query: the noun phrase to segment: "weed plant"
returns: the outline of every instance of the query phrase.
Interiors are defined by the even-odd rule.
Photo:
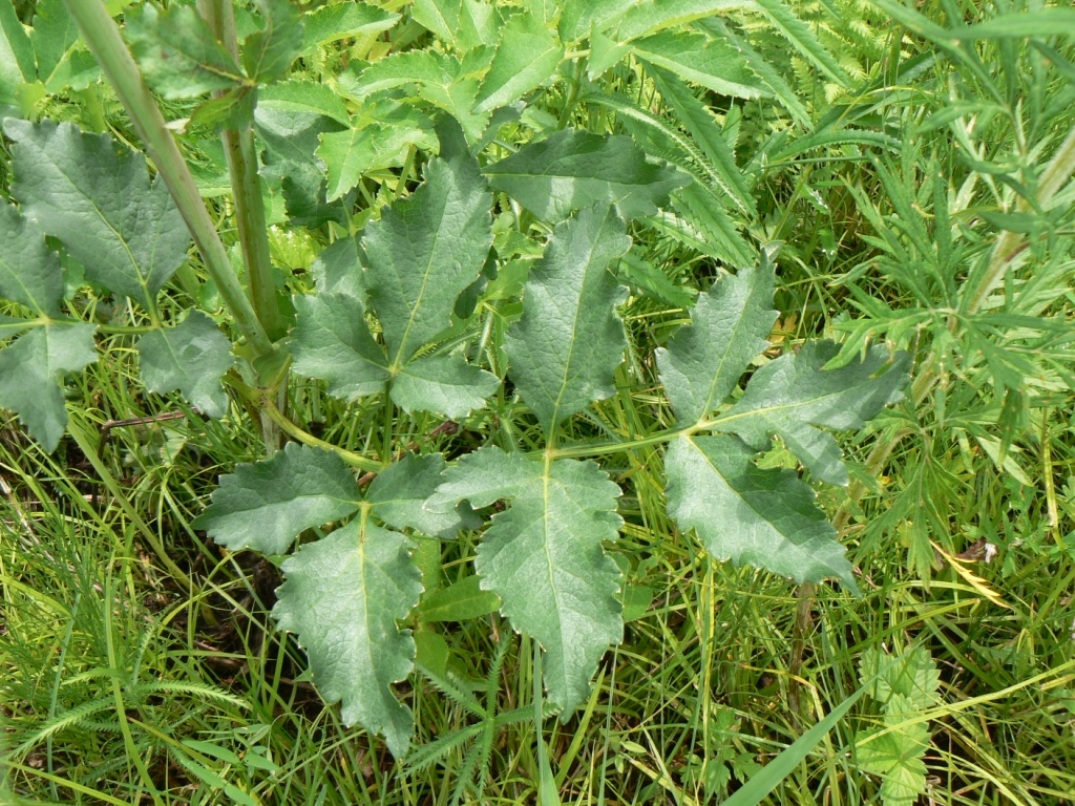
[[[1064,804],[1075,787],[1075,430],[1071,173],[1075,170],[1075,18],[1069,8],[956,2],[684,3],[682,15],[627,3],[327,2],[304,10],[304,39],[281,45],[263,23],[291,19],[287,2],[236,3],[235,37],[287,63],[243,65],[260,88],[252,141],[219,137],[249,124],[248,88],[193,69],[178,77],[163,67],[169,20],[196,9],[187,3],[107,3],[152,85],[222,248],[193,250],[152,302],[113,292],[58,231],[47,243],[63,255],[63,309],[95,327],[96,361],[51,381],[67,424],[52,431],[10,386],[19,366],[2,363],[0,450],[0,802],[132,804],[840,803]],[[309,635],[277,629],[296,564],[250,538],[218,528],[220,479],[259,462],[286,439],[350,458],[366,502],[375,476],[404,452],[458,462],[492,446],[595,458],[621,492],[614,554],[624,637],[593,663],[591,687],[560,720],[547,650],[476,580],[475,563],[494,528],[471,523],[452,541],[414,540],[427,593],[416,611],[397,616],[417,644],[415,670],[393,688],[414,719],[408,750],[391,755],[380,725],[328,704]],[[325,292],[354,293],[343,265],[370,264],[370,236],[470,152],[483,170],[569,130],[623,144],[666,185],[650,202],[609,198],[634,246],[608,263],[621,287],[625,360],[607,369],[610,391],[548,428],[512,342],[548,239],[584,213],[542,210],[507,178],[489,174],[491,260],[417,357],[452,356],[502,381],[482,405],[435,416],[398,393],[339,394],[355,376],[325,365],[310,335],[332,312],[310,308]],[[809,482],[849,559],[846,573],[794,573],[771,558],[737,566],[702,548],[707,524],[681,516],[667,436],[686,406],[662,362],[715,288],[746,288],[771,260],[776,314],[730,403],[736,406],[779,357],[808,356],[818,339],[835,339],[828,370],[906,353],[911,375],[905,394],[856,430],[833,430],[849,476],[836,485],[784,435],[756,453],[757,468]],[[21,121],[55,120],[145,151],[144,134],[77,34],[71,3],[0,0],[0,116],[9,120],[0,185],[7,204],[34,205],[20,186]],[[139,338],[198,313],[236,345],[234,369],[153,383]],[[222,314],[231,294],[213,261],[241,268],[257,327]],[[0,357],[28,318],[26,300],[0,284]],[[253,148],[257,205],[229,173],[225,148]],[[361,314],[377,344],[393,342],[382,296]],[[317,544],[340,512],[301,525],[303,548]],[[271,343],[296,347],[291,377]],[[521,505],[492,497],[493,522]],[[250,237],[250,216],[264,209],[263,240]],[[702,43],[720,50],[724,61],[702,62]],[[219,27],[210,2],[196,10]]]

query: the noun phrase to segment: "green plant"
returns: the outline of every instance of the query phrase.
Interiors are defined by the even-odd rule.
[[[0,260],[0,293],[14,304],[0,325],[13,338],[0,353],[0,400],[49,451],[59,445],[67,419],[61,377],[96,360],[95,334],[136,337],[142,382],[151,393],[181,392],[203,416],[245,413],[259,423],[269,457],[226,474],[197,524],[230,550],[253,549],[279,561],[285,577],[273,615],[307,649],[313,679],[327,702],[343,701],[343,720],[384,736],[393,755],[407,753],[415,726],[393,689],[418,663],[435,668],[437,642],[416,645],[408,625],[432,623],[429,600],[442,590],[442,563],[460,529],[483,531],[470,574],[444,599],[451,621],[501,612],[527,640],[538,672],[533,715],[570,714],[586,700],[601,656],[622,639],[625,576],[610,550],[624,521],[617,508],[633,462],[664,465],[668,515],[716,559],[747,563],[804,583],[834,577],[855,589],[851,564],[798,465],[819,481],[846,486],[849,475],[831,430],[858,428],[903,393],[909,359],[878,346],[840,359],[837,345],[821,340],[773,356],[769,339],[775,322],[773,248],[756,252],[728,221],[724,196],[705,187],[711,177],[747,215],[755,212],[731,146],[683,84],[684,78],[733,98],[767,93],[764,81],[739,63],[724,69],[730,46],[708,30],[676,27],[711,13],[717,4],[696,2],[674,15],[641,6],[575,2],[502,11],[480,3],[415,3],[410,22],[438,34],[438,45],[350,65],[336,77],[336,93],[302,79],[281,83],[295,58],[339,37],[369,37],[398,23],[398,15],[362,5],[329,5],[303,15],[284,0],[254,2],[262,21],[217,4],[146,6],[127,23],[140,71],[102,4],[70,1],[67,7],[127,111],[158,173],[151,179],[141,154],[69,125],[7,118],[15,180],[0,225],[11,248]],[[628,338],[620,313],[629,281],[683,302],[695,295],[669,283],[630,250],[648,223],[694,242],[739,270],[701,288],[690,311],[659,322],[659,344]],[[237,248],[228,251],[159,107],[142,83],[142,73],[168,102],[187,105],[190,127],[221,128],[234,207]],[[315,229],[322,242],[313,283],[276,274],[263,201],[255,123],[293,228]],[[356,424],[346,448],[289,417],[296,376],[321,381]],[[689,128],[687,138],[627,97],[592,86],[606,72],[640,65]],[[782,34],[835,78],[843,75],[805,28],[771,0],[763,5]],[[570,126],[582,103],[633,118],[629,136],[590,133]],[[522,99],[553,78],[562,92],[558,118]],[[125,299],[131,321],[114,325],[96,307],[106,294]],[[181,319],[166,321],[157,300],[165,291],[189,302]],[[776,434],[788,452],[782,467],[756,464]],[[186,257],[192,237],[211,285],[204,287]],[[566,52],[589,39],[589,61]],[[633,421],[616,420],[616,405],[638,413]],[[686,173],[647,157],[647,150],[684,167]]]

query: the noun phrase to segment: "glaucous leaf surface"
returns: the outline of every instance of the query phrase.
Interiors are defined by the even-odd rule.
[[[755,372],[742,398],[713,426],[718,430],[735,433],[755,449],[767,448],[772,434],[779,434],[789,449],[819,478],[827,482],[844,485],[848,483],[847,471],[834,437],[814,426],[836,429],[860,428],[885,406],[902,399],[910,357],[901,353],[891,360],[887,349],[881,346],[872,347],[863,360],[832,370],[822,369],[840,351],[837,344],[825,341],[808,343],[797,353],[787,353]]]
[[[0,252],[0,297],[12,300],[30,309],[36,316],[59,317],[64,288],[62,268],[57,254],[50,251],[46,246],[44,235],[38,228],[24,218],[15,207],[0,202],[0,241],[4,245]]]
[[[824,512],[816,506],[812,489],[788,469],[761,469],[753,463],[755,452],[733,435],[680,437],[672,441],[665,456],[668,510],[683,530],[693,529],[708,552],[719,560],[730,560],[737,564],[747,563],[802,582],[817,582],[834,575],[855,591],[851,567]]]
[[[215,90],[228,90],[243,83],[245,78],[239,66],[215,37],[192,5],[173,5],[164,11],[148,3],[128,16],[125,29],[130,45],[149,84],[165,97],[173,100],[197,98]]]
[[[518,100],[526,93],[542,84],[553,75],[564,55],[564,50],[556,35],[545,27],[545,23],[526,11],[511,17],[501,30],[501,37],[490,67],[483,80],[477,98],[476,112],[486,112]]]
[[[314,276],[318,294],[340,294],[352,297],[361,302],[366,296],[358,240],[354,237],[343,237],[326,247],[317,257],[311,269]]]
[[[493,188],[508,193],[539,217],[549,221],[561,220],[572,211],[601,203],[614,204],[626,219],[654,214],[671,191],[685,184],[690,179],[674,169],[648,161],[644,152],[627,137],[598,135],[587,132],[568,129],[553,134],[545,140],[525,146],[511,156],[485,168],[484,172]]]
[[[370,304],[380,320],[392,373],[398,370],[415,352],[450,325],[455,300],[479,275],[492,243],[490,207],[492,198],[474,160],[459,158],[449,161],[434,159],[428,164],[424,183],[409,197],[395,203],[383,212],[381,219],[368,225],[363,244],[368,263],[366,281]]]
[[[329,381],[329,394],[343,399],[354,400],[383,391],[391,377],[384,348],[375,341],[366,323],[361,303],[352,296],[333,293],[320,293],[314,296],[296,296],[293,301],[297,314],[296,325],[292,335],[292,351],[295,371],[304,376]]]
[[[0,350],[0,405],[17,413],[31,435],[49,453],[56,448],[68,422],[62,386],[63,373],[80,371],[96,360],[97,356],[93,335],[97,327],[82,323],[55,322],[42,326],[36,326]]]
[[[203,529],[217,542],[233,550],[248,548],[270,555],[284,553],[300,532],[345,517],[359,509],[359,495],[355,478],[340,458],[332,452],[289,442],[270,459],[253,464],[239,464],[233,473],[221,476],[211,504],[194,522],[195,528]]]
[[[443,480],[442,475],[446,465],[441,453],[422,456],[409,454],[377,474],[366,492],[365,499],[371,506],[371,512],[389,527],[396,530],[413,529],[423,535],[452,538],[464,523],[457,506],[446,506],[438,510],[433,508],[428,501]]]
[[[564,460],[545,463],[487,446],[467,455],[445,472],[445,480],[430,503],[435,507],[465,499],[478,509],[502,500],[511,501],[508,510],[494,515],[477,551],[476,567],[484,588],[502,597],[502,610],[515,628],[537,640],[545,651],[545,682],[551,699],[565,709],[565,715],[585,701],[597,663],[609,646],[622,640],[621,606],[615,597],[623,578],[616,564],[603,550],[602,543],[615,540],[622,521],[615,511],[621,490],[595,463]]]
[[[357,518],[326,537],[303,546],[281,566],[286,580],[279,590],[273,613],[281,629],[295,633],[307,654],[317,689],[327,704],[342,701],[342,719],[347,726],[359,721],[367,730],[384,736],[390,751],[398,759],[406,753],[414,731],[412,712],[396,699],[391,685],[406,678],[413,668],[416,647],[410,633],[396,626],[417,605],[422,589],[420,573],[410,558],[408,541],[402,534],[379,527],[365,518]]]
[[[613,372],[622,360],[626,344],[623,326],[614,309],[625,300],[625,291],[609,268],[609,263],[627,252],[631,245],[623,222],[608,205],[585,209],[556,227],[541,261],[534,266],[523,292],[523,316],[506,333],[505,347],[510,363],[509,373],[524,401],[530,406],[547,434],[551,435],[558,424],[596,400],[608,398],[614,393]]]
[[[665,347],[656,350],[660,377],[679,422],[686,425],[698,422],[724,402],[735,387],[748,364],[769,347],[767,338],[778,313],[772,309],[775,268],[767,260],[760,268],[740,271],[737,275],[724,276],[699,298],[691,314],[691,324],[679,329]]]
[[[143,155],[118,147],[109,136],[84,134],[71,124],[38,123],[8,118],[3,129],[16,144],[12,147],[16,180],[13,191],[27,217],[37,220],[45,232],[60,240],[95,282],[147,305],[186,258],[191,239],[184,222],[160,177],[149,180]]]
[[[501,382],[497,377],[466,362],[461,356],[449,355],[423,357],[407,362],[393,378],[390,388],[391,399],[407,412],[430,411],[452,418],[460,418],[481,407],[489,396],[496,390]]]
[[[173,328],[163,328],[152,331],[141,338],[138,344],[141,376],[148,391],[156,393],[164,393],[177,389],[196,407],[209,417],[219,418],[224,415],[227,405],[227,396],[220,379],[232,367],[231,342],[221,332],[214,321],[199,311],[193,309],[181,323]]]

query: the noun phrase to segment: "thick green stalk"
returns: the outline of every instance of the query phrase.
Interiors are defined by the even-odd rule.
[[[182,215],[210,274],[239,329],[259,356],[273,352],[272,342],[258,318],[234,272],[227,254],[185,161],[116,26],[101,0],[63,0],[68,12],[78,25],[83,38],[123,104]]]
[[[287,326],[277,300],[271,262],[266,220],[251,121],[246,119],[236,128],[227,127],[221,133],[231,181],[239,241],[247,273],[251,300],[257,316],[270,337],[275,340],[286,334]],[[233,8],[230,3],[223,3],[218,0],[198,0],[198,10],[216,37],[238,62],[239,58]]]

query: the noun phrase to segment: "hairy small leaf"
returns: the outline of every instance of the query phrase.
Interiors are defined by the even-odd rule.
[[[621,136],[606,137],[569,129],[554,134],[543,141],[526,146],[513,155],[484,169],[492,187],[512,195],[536,215],[548,221],[557,221],[571,212],[601,202],[615,204],[625,218],[654,214],[670,192],[689,181],[686,175],[648,161],[645,155],[629,138]]]
[[[597,662],[609,646],[622,640],[621,607],[615,596],[623,578],[616,564],[604,553],[602,542],[615,540],[622,521],[615,512],[620,490],[594,463],[562,460],[547,464],[487,446],[467,455],[445,473],[446,480],[432,501],[434,507],[467,498],[474,507],[485,507],[505,498],[511,501],[510,509],[495,516],[478,549],[476,567],[484,588],[501,596],[502,610],[515,628],[539,641],[545,652],[545,682],[551,699],[565,709],[565,715],[585,701]]]
[[[28,217],[38,220],[45,231],[63,242],[69,253],[85,267],[88,277],[108,288],[147,305],[185,259],[191,238],[182,218],[159,176],[149,181],[144,156],[130,151],[119,153],[111,137],[83,134],[74,125],[45,122],[36,125],[10,118],[5,121],[4,130],[15,142],[13,149],[16,180],[14,191]]]
[[[832,575],[838,578],[854,590],[856,586],[842,546],[835,539],[836,531],[815,503],[813,491],[790,470],[760,469],[753,463],[754,452],[736,437],[724,435],[697,437],[681,436],[672,442],[665,457],[668,510],[683,530],[694,529],[707,551],[717,559],[749,564],[803,582],[816,582]]]
[[[768,447],[772,433],[779,434],[789,449],[821,480],[846,485],[848,478],[839,448],[831,435],[814,426],[836,429],[860,428],[884,407],[903,398],[902,388],[906,385],[909,356],[902,353],[890,362],[889,352],[882,346],[872,347],[864,360],[832,370],[823,370],[824,365],[838,354],[840,346],[828,341],[805,344],[799,352],[786,354],[758,370],[751,379],[743,396],[714,426],[718,430],[735,433],[757,450]]]
[[[233,550],[250,548],[265,554],[279,554],[285,552],[300,532],[348,516],[359,507],[358,489],[352,474],[335,453],[290,442],[270,459],[254,464],[239,464],[233,473],[221,476],[210,505],[194,522],[195,528],[203,529],[219,543]]]
[[[409,631],[401,631],[395,622],[406,618],[417,603],[422,590],[420,575],[410,557],[405,536],[375,525],[364,519],[357,519],[326,537],[305,545],[281,565],[287,581],[280,587],[273,613],[281,629],[295,633],[307,653],[315,684],[326,703],[342,702],[342,719],[347,726],[359,721],[367,730],[384,736],[390,751],[398,758],[406,753],[414,730],[412,713],[395,698],[391,686],[411,673],[416,649]]]
[[[218,418],[225,414],[227,403],[227,397],[220,378],[232,367],[231,342],[220,331],[215,322],[203,313],[195,310],[190,312],[184,321],[174,328],[155,330],[145,335],[138,343],[141,375],[148,391],[160,394],[177,389],[195,406],[207,416]]]
[[[613,309],[625,299],[624,290],[608,267],[611,261],[626,253],[631,244],[623,222],[609,206],[586,209],[556,228],[542,260],[533,268],[524,290],[523,315],[507,332],[505,343],[511,366],[510,373],[521,395],[534,412],[546,433],[551,435],[558,424],[596,400],[608,398],[614,393],[613,372],[622,360],[626,344],[622,323]]]
[[[698,422],[724,402],[751,361],[768,347],[767,337],[778,313],[771,309],[773,295],[774,269],[768,262],[758,270],[745,270],[736,275],[723,278],[706,293],[700,295],[691,316],[692,323],[680,329],[666,345],[656,351],[660,377],[679,422],[685,424]]]

